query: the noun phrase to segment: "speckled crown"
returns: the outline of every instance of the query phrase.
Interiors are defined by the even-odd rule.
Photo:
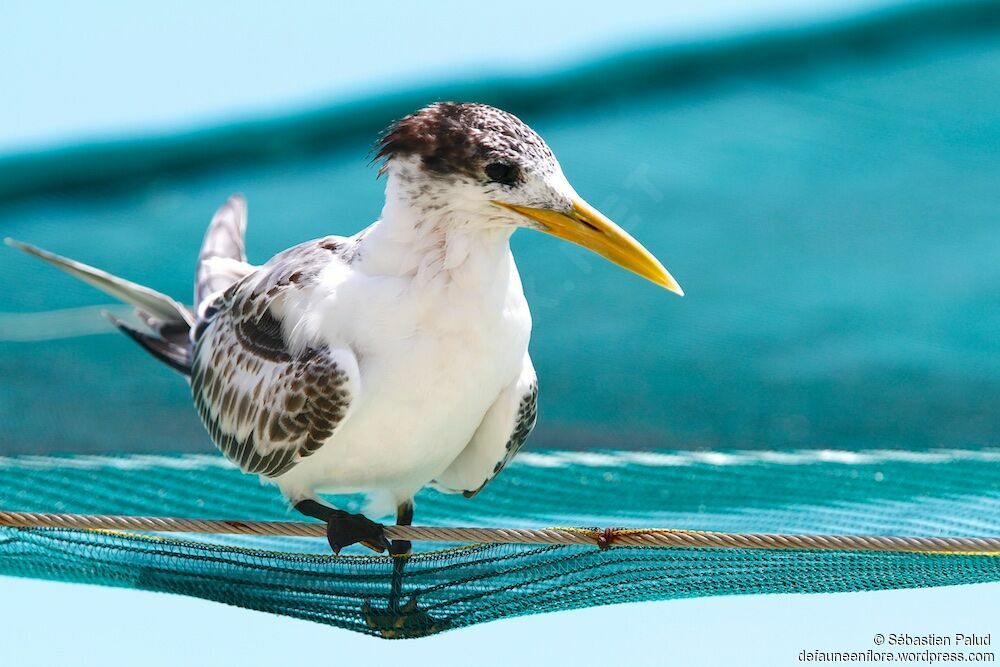
[[[479,178],[483,164],[497,160],[512,160],[523,164],[527,161],[541,162],[554,160],[552,152],[541,137],[514,115],[487,105],[475,103],[441,102],[429,105],[393,123],[382,135],[377,145],[376,160],[384,160],[383,167],[394,157],[419,156],[425,169],[436,174],[463,174]]]

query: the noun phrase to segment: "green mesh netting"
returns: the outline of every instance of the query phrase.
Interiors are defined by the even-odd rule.
[[[912,452],[675,452],[527,453],[475,500],[428,491],[417,498],[419,524],[517,526],[621,525],[729,531],[951,536],[1000,535],[1000,450]],[[615,603],[725,594],[851,591],[1000,581],[1000,557],[922,554],[611,547],[483,545],[428,550],[419,543],[403,574],[403,601],[415,600],[419,613],[391,633],[398,637],[411,637],[512,616]],[[53,529],[0,529],[0,573],[179,593],[307,619],[371,634],[382,632],[374,613],[388,606],[392,559],[365,555],[330,556],[323,539],[301,538],[194,536],[186,539]],[[211,455],[144,456],[118,457],[12,457],[0,459],[0,507],[39,512],[124,513],[210,518],[293,519],[278,494]],[[355,507],[359,499],[345,498],[344,506]]]

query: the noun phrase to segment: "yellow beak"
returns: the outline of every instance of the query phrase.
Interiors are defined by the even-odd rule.
[[[585,247],[621,266],[683,297],[683,291],[677,282],[656,258],[629,234],[583,200],[578,198],[573,201],[571,210],[566,213],[553,210],[521,206],[493,200],[497,205],[527,217],[540,225],[542,231]]]

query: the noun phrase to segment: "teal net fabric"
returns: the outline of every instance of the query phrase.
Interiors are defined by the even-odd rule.
[[[391,558],[361,555],[331,556],[323,539],[221,536],[135,536],[122,533],[42,529],[0,529],[0,573],[177,593],[298,617],[377,635],[410,638],[507,617],[597,605],[709,595],[854,591],[1000,581],[1000,556],[630,547],[484,545],[444,547],[417,544],[403,576],[403,598],[425,613],[385,632],[374,613],[388,606]],[[533,452],[521,457],[475,500],[428,491],[417,498],[418,518],[424,524],[539,527],[572,525],[658,527],[727,531],[952,536],[1000,535],[1000,450],[953,451],[621,452]],[[293,519],[278,494],[211,455],[149,456],[11,457],[0,459],[0,507],[42,512],[121,513],[232,519]],[[343,498],[344,506],[353,507],[358,499]]]
[[[367,160],[376,132],[392,119],[438,98],[479,100],[518,114],[548,140],[577,190],[661,257],[688,293],[678,300],[576,247],[525,230],[512,242],[535,323],[531,350],[540,381],[539,424],[524,453],[473,501],[428,492],[418,497],[417,524],[518,527],[617,526],[733,531],[944,536],[1000,536],[1000,442],[1000,150],[1000,5],[994,2],[930,3],[856,20],[723,41],[641,49],[545,76],[457,82],[280,118],[169,137],[127,140],[0,159],[0,231],[187,300],[201,237],[212,212],[234,191],[249,199],[248,255],[255,262],[311,237],[353,233],[378,217],[384,186]],[[243,519],[295,519],[273,490],[239,474],[216,456],[180,379],[112,330],[98,314],[103,307],[125,315],[92,289],[5,248],[0,251],[0,509]],[[407,637],[514,615],[599,604],[713,594],[855,590],[1000,581],[1000,559],[988,556],[578,547],[472,546],[431,553],[419,543],[402,585],[426,614],[396,633]],[[328,556],[322,540],[223,536],[148,536],[46,529],[0,529],[0,569],[2,573],[181,593],[378,634],[370,611],[386,607],[391,567],[385,558]]]
[[[365,108],[335,107],[325,117],[335,130],[368,125],[332,142],[318,131],[295,144],[286,125],[311,127],[301,118],[279,123],[269,138],[239,127],[180,138],[173,144],[114,144],[115,152],[48,154],[42,195],[23,190],[0,201],[0,234],[37,244],[188,301],[201,237],[213,211],[235,190],[249,199],[248,254],[255,262],[311,237],[354,233],[378,217],[385,187],[368,163],[368,151],[382,125],[437,97],[452,96],[498,103],[519,114],[548,140],[577,190],[659,256],[688,292],[680,300],[575,246],[528,230],[515,233],[512,243],[534,320],[531,350],[540,381],[540,421],[529,445],[566,448],[994,447],[1000,424],[1000,234],[1000,116],[1000,4],[984,3],[961,23],[942,10],[884,26],[829,29],[810,38],[773,36],[745,44],[702,45],[691,57],[667,48],[609,60],[537,83],[481,82],[475,87],[444,86],[400,100],[375,100]],[[207,442],[184,384],[119,335],[81,335],[112,330],[98,313],[109,301],[93,289],[2,247],[0,283],[21,287],[0,291],[0,445],[6,453],[206,451]],[[151,160],[177,146],[199,146],[194,165],[180,172],[162,171],[71,188],[70,176]],[[232,134],[270,146],[270,159],[251,160],[225,152]],[[0,161],[0,182],[11,186],[31,172],[23,161]],[[557,106],[567,86],[600,94],[582,106]]]

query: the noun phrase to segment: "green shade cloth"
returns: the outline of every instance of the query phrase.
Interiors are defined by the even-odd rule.
[[[1000,449],[975,451],[751,452],[534,452],[522,456],[475,500],[428,491],[417,497],[418,524],[541,527],[573,525],[687,528],[726,531],[951,536],[1000,535]],[[506,617],[604,604],[722,594],[835,592],[1000,581],[1000,556],[611,547],[488,545],[446,547],[418,544],[403,577],[403,597],[431,616],[412,617],[393,636],[412,637]],[[237,536],[144,537],[115,533],[46,529],[0,529],[0,573],[179,593],[307,619],[372,634],[381,634],[372,611],[387,607],[391,558],[359,555],[331,556],[323,539]],[[182,517],[295,520],[278,493],[228,465],[220,456],[148,456],[0,457],[0,507],[25,511],[147,514]],[[344,498],[341,504],[354,509],[358,499]]]

